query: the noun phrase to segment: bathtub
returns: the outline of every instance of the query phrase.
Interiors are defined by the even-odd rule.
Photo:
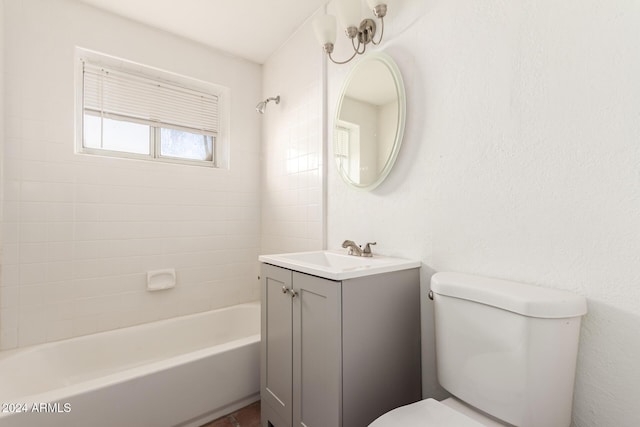
[[[198,426],[258,400],[259,388],[260,305],[256,302],[127,328],[14,350],[0,352],[0,427],[63,427],[82,426],[127,427]]]

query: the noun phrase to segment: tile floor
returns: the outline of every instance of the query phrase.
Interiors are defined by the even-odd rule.
[[[260,401],[256,402],[230,414],[220,418],[200,427],[260,427]]]

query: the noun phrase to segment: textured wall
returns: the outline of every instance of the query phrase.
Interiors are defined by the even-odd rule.
[[[383,49],[398,62],[406,84],[408,117],[404,143],[396,165],[388,180],[370,194],[352,191],[338,177],[331,159],[328,163],[328,246],[333,249],[344,239],[379,242],[375,249],[381,253],[423,260],[422,282],[428,282],[431,272],[449,270],[513,279],[587,295],[590,310],[583,324],[575,394],[574,423],[578,426],[640,426],[640,410],[637,406],[640,351],[640,58],[639,40],[640,4],[636,1],[587,0],[518,2],[455,0],[403,0],[390,7]],[[328,105],[331,122],[343,77],[351,66],[328,65]],[[427,371],[427,390],[439,396],[432,370]],[[339,35],[338,44],[347,45]]]
[[[6,116],[3,177],[2,270],[0,285],[0,349],[76,336],[257,299],[259,295],[256,262],[259,246],[260,219],[259,212],[259,121],[253,108],[261,93],[261,67],[94,9],[73,0],[13,0],[5,2],[5,70],[7,89],[4,99]],[[227,87],[231,90],[231,165],[229,170],[74,155],[74,46],[79,46]],[[175,289],[154,293],[145,291],[146,270],[175,267],[179,284]]]

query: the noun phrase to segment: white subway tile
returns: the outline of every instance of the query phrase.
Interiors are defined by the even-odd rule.
[[[24,242],[19,245],[20,251],[19,258],[21,264],[32,263],[42,263],[46,261],[47,248],[45,243],[30,243]]]
[[[46,171],[47,163],[40,160],[36,161],[28,160],[24,160],[22,164],[21,176],[23,180],[28,181],[34,181],[47,182],[49,178]]]
[[[19,241],[19,224],[15,222],[2,222],[2,232],[1,241],[5,244],[17,244]]]
[[[22,182],[20,186],[20,200],[28,202],[43,202],[47,201],[47,196],[45,183],[39,182]]]
[[[70,222],[48,222],[46,229],[46,242],[65,242],[72,241],[74,237],[74,223]]]
[[[69,241],[58,241],[56,242],[47,242],[47,261],[53,262],[56,261],[71,261],[73,258],[73,242]]]
[[[0,309],[0,324],[3,330],[6,329],[13,329],[18,327],[19,310],[18,307],[8,307]]]
[[[107,258],[103,259],[74,260],[72,269],[73,273],[73,279],[80,279],[101,277],[115,275],[115,271],[117,267],[116,262],[117,258]]]
[[[86,184],[83,180],[82,183],[75,184],[75,201],[78,203],[98,203],[102,201],[102,186]]]
[[[18,329],[18,343],[20,347],[28,346],[46,342],[47,337],[46,334],[46,322],[38,321],[22,321]]]
[[[71,224],[72,228],[72,236],[75,241],[93,241],[102,239],[106,236],[105,231],[104,225],[98,222],[75,222]]]
[[[46,262],[46,278],[47,282],[58,282],[67,281],[67,282],[72,280],[73,263],[70,261],[58,261],[54,262]]]
[[[8,264],[4,263],[0,270],[0,287],[11,286],[19,286],[19,264]]]
[[[20,222],[43,222],[47,220],[46,213],[46,209],[49,203],[43,202],[22,202],[19,204],[20,214]]]
[[[22,187],[20,181],[16,180],[6,180],[4,184],[4,193],[3,197],[5,202],[10,201],[19,202],[22,198]]]
[[[17,307],[19,304],[19,286],[2,286],[0,289],[0,309],[4,309],[12,307]]]
[[[46,337],[47,341],[54,341],[61,340],[73,337],[73,320],[69,319],[63,319],[61,320],[55,320],[47,323],[46,332]]]
[[[18,328],[17,327],[13,328],[4,328],[0,329],[0,350],[6,350],[13,349],[18,347]]]
[[[58,202],[50,202],[46,204],[46,215],[47,221],[54,222],[69,222],[75,220],[74,213],[74,203]]]
[[[13,180],[20,180],[22,175],[22,163],[19,158],[19,154],[15,153],[15,148],[11,148],[5,149],[4,158],[4,179]]]
[[[99,332],[107,331],[119,328],[123,326],[123,321],[121,316],[121,312],[115,311],[116,312],[104,313],[95,317],[96,325],[96,331]]]
[[[98,221],[101,212],[101,208],[98,204],[92,203],[77,203],[72,206],[73,207],[72,214],[72,220],[80,222],[94,222]]]
[[[22,138],[22,123],[20,118],[14,116],[14,117],[9,116],[5,118],[4,122],[5,126],[5,138],[13,138],[14,140],[17,138]],[[10,113],[9,109],[7,112]]]
[[[22,139],[22,145],[20,155],[23,160],[35,160],[33,161],[41,160],[46,149],[47,144],[43,141],[39,139],[28,139],[24,137]]]
[[[28,285],[44,283],[46,280],[46,267],[45,263],[32,263],[30,264],[20,264],[19,268],[20,276],[19,281],[20,285]]]
[[[46,234],[47,224],[43,222],[25,222],[20,225],[19,232],[20,240],[23,244],[27,243],[46,242]],[[30,261],[20,260],[23,262],[34,262]]]
[[[53,202],[73,202],[75,198],[75,188],[74,184],[66,183],[48,182],[46,186],[47,196],[46,200]]]
[[[70,317],[70,311],[67,305],[61,305],[61,303],[68,303],[73,300],[81,297],[77,292],[77,288],[70,279],[65,279],[64,281],[58,282],[48,282],[41,287],[41,289],[43,300],[49,306],[53,307],[52,310],[59,310],[61,314],[55,317],[57,318],[66,318]]]
[[[72,319],[72,336],[78,336],[87,335],[95,333],[98,331],[97,319],[93,316],[89,316],[77,317]]]
[[[20,203],[17,201],[11,201],[4,199],[2,208],[3,216],[3,221],[6,223],[17,223],[20,219]]]
[[[20,314],[23,315],[28,314],[25,308],[27,306],[37,306],[39,311],[41,306],[44,302],[43,289],[46,285],[40,284],[35,284],[33,285],[23,285],[19,287],[19,304],[21,309]]]

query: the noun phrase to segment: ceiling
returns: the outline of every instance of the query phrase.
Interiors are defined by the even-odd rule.
[[[303,22],[329,0],[91,0],[79,0],[79,1],[156,28],[160,29],[261,64],[288,39]]]

